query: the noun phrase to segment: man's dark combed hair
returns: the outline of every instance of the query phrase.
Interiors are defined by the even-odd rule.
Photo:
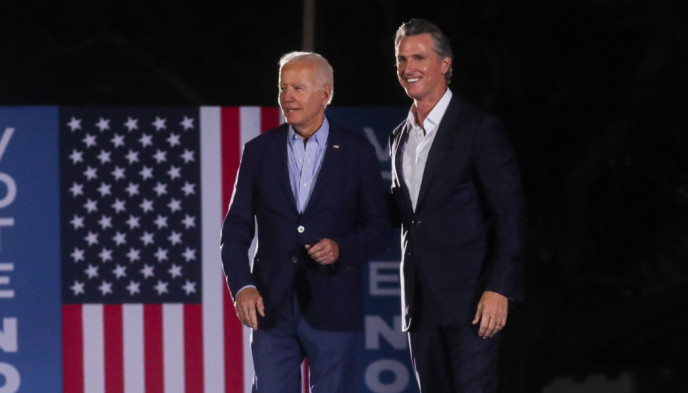
[[[436,54],[441,58],[449,58],[453,60],[453,53],[450,41],[435,24],[425,19],[417,18],[404,23],[397,30],[395,38],[395,47],[398,47],[399,43],[404,36],[412,36],[424,34],[430,34],[433,41],[433,48]],[[452,74],[452,66],[451,64],[445,76],[445,80],[448,85],[450,83]]]

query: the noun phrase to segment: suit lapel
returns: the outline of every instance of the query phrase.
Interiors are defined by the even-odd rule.
[[[458,99],[455,95],[451,100],[437,130],[437,134],[432,144],[428,157],[424,171],[416,207],[416,212],[420,209],[423,199],[429,188],[446,153],[450,150],[455,134],[460,129],[455,124],[459,118],[460,107]]]
[[[304,214],[310,211],[318,202],[320,197],[331,179],[336,176],[337,169],[341,167],[341,162],[343,150],[351,146],[345,146],[342,142],[342,135],[338,127],[330,123],[330,131],[325,149],[323,160],[321,167],[318,173],[317,178],[307,204],[304,209]]]
[[[286,197],[291,207],[297,212],[296,202],[291,185],[289,171],[289,160],[287,151],[288,125],[285,124],[274,133],[273,146],[273,156],[277,160],[275,167],[277,168],[276,173]]]
[[[403,126],[399,130],[399,135],[395,138],[394,151],[393,153],[394,157],[394,168],[399,185],[398,186],[402,191],[403,196],[407,206],[412,207],[410,194],[405,182],[403,172],[403,146],[407,143],[409,132],[409,125],[406,121]]]

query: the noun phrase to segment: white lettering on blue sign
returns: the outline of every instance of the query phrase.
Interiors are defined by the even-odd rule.
[[[369,285],[370,289],[370,295],[377,296],[400,296],[399,273],[399,262],[384,262],[376,261],[370,263]]]
[[[365,374],[365,381],[367,388],[376,393],[398,393],[404,391],[408,387],[410,379],[410,374],[406,366],[399,361],[391,359],[383,359],[374,362],[367,367]]]
[[[2,329],[0,329],[0,350],[1,350],[7,353],[16,352],[18,351],[17,328],[17,318],[3,318],[2,323]]]
[[[20,375],[16,368],[10,364],[0,362],[0,381],[4,380],[4,384],[0,386],[0,393],[15,393],[19,391],[20,383],[21,382]]]
[[[14,264],[5,262],[0,262],[0,299],[12,299],[15,295],[14,290],[10,289],[6,289],[5,286],[10,286],[10,277],[6,275],[6,272],[12,272],[14,269]]]
[[[381,337],[395,349],[400,350],[406,349],[408,344],[405,333],[401,331],[401,319],[399,315],[394,316],[392,325],[388,325],[380,315],[369,315],[365,317],[365,348],[368,350],[376,350],[380,349]]]

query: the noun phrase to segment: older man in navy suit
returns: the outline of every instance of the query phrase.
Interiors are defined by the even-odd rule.
[[[309,359],[311,391],[315,393],[357,393],[361,382],[360,352],[362,348],[363,308],[363,270],[370,259],[385,247],[388,228],[387,205],[378,163],[373,147],[364,139],[328,122],[325,111],[333,96],[333,71],[326,59],[314,53],[293,52],[280,59],[279,103],[287,123],[255,138],[245,145],[233,195],[222,231],[222,262],[239,320],[253,329],[251,345],[255,369],[253,392],[300,392],[300,366],[305,356]],[[251,267],[247,253],[257,231],[258,245]]]
[[[396,64],[399,82],[413,102],[407,118],[390,135],[390,152],[392,160],[392,192],[398,206],[402,229],[402,296],[403,330],[408,331],[413,364],[422,393],[483,393],[496,391],[496,369],[499,332],[506,326],[509,301],[522,299],[522,275],[521,258],[525,227],[524,208],[517,164],[505,132],[497,119],[463,102],[448,89],[453,59],[450,42],[437,27],[427,20],[416,19],[401,25],[395,39]]]

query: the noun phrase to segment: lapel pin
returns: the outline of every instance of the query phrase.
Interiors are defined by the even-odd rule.
[[[338,149],[341,147],[338,145],[333,145],[333,148]]]

